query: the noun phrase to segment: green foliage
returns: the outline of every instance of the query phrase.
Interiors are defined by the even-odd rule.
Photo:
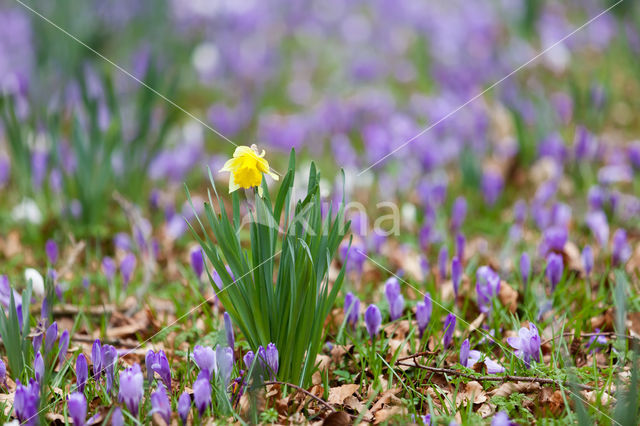
[[[239,194],[233,193],[233,217],[229,217],[211,178],[218,205],[218,212],[214,210],[211,194],[204,208],[207,224],[215,239],[210,238],[202,221],[197,217],[204,239],[190,227],[224,284],[222,290],[213,285],[221,302],[246,337],[250,346],[254,350],[271,342],[275,343],[280,354],[278,378],[300,385],[308,384],[314,369],[316,356],[321,348],[324,322],[342,285],[344,277],[344,265],[332,287],[329,283],[328,270],[332,259],[348,228],[344,221],[344,201],[334,215],[331,206],[323,220],[319,183],[320,177],[312,163],[306,197],[297,201],[292,216],[290,210],[295,173],[295,152],[291,152],[288,171],[272,205],[266,184],[263,179],[264,198],[255,197],[255,204],[249,211],[250,249],[246,250],[242,247],[239,236],[241,223]],[[233,275],[226,271],[227,264]]]
[[[13,377],[17,379],[23,377],[23,371],[26,363],[30,358],[31,343],[29,338],[30,326],[30,312],[29,308],[31,301],[31,282],[28,281],[26,290],[22,293],[22,306],[21,313],[17,310],[14,297],[9,297],[10,301],[9,311],[8,314],[0,304],[0,335],[5,343],[5,348]],[[21,330],[18,315],[22,315],[22,321],[23,325]],[[14,291],[11,288],[10,295]]]

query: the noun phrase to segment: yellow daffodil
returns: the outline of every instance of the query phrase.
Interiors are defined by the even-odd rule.
[[[259,153],[256,144],[250,147],[244,146],[238,146],[233,154],[233,158],[228,160],[219,172],[230,172],[229,189],[229,193],[241,188],[249,189],[256,186],[261,197],[262,195],[262,189],[261,185],[264,172],[275,180],[279,180],[279,176],[270,170],[268,162],[264,157],[266,151]]]

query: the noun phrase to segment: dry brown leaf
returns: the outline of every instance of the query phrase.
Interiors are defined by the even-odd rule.
[[[495,404],[485,403],[478,408],[477,413],[479,414],[484,418],[486,418],[492,415],[495,411]]]
[[[344,400],[348,397],[352,395],[358,389],[359,385],[355,384],[348,384],[337,387],[331,388],[329,392],[328,402],[331,404],[343,404]]]
[[[587,401],[591,404],[598,405],[602,404],[604,405],[615,404],[616,400],[617,399],[612,396],[607,392],[603,392],[596,390],[592,391],[584,391],[582,392]]]
[[[378,424],[386,421],[396,414],[398,414],[402,409],[402,408],[398,406],[393,406],[395,407],[385,408],[387,409],[382,409],[376,412],[374,418],[374,424]]]
[[[517,306],[518,292],[513,289],[507,282],[501,281],[499,292],[498,296],[501,302],[504,306],[508,308],[511,313],[515,313]]]
[[[489,394],[492,396],[499,396],[506,397],[514,393],[528,393],[535,392],[539,391],[541,387],[539,383],[523,382],[507,382],[502,384],[497,388],[490,391]]]
[[[479,404],[483,403],[487,401],[487,396],[482,386],[479,382],[475,381],[469,381],[465,386],[464,391],[459,392],[456,396],[456,405],[458,406],[461,404],[466,406],[467,402],[471,401],[475,404]]]
[[[354,345],[348,345],[344,346],[340,345],[334,345],[330,351],[331,357],[334,363],[339,363],[344,357],[351,349]]]
[[[346,426],[352,424],[350,416],[346,412],[337,411],[329,415],[322,421],[322,425],[329,426]]]
[[[359,413],[365,410],[366,409],[366,405],[362,403],[359,399],[353,396],[349,396],[344,399],[344,405],[349,408],[355,412]]]
[[[385,391],[367,413],[374,415],[378,410],[382,408],[383,404],[388,403],[399,391],[400,393],[400,388],[392,388]]]

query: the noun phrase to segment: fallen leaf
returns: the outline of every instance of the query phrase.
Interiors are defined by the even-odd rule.
[[[529,393],[539,391],[541,387],[539,383],[525,382],[507,382],[502,384],[497,388],[490,391],[488,395],[495,396],[499,396],[506,397],[514,393]]]
[[[331,388],[329,392],[328,402],[331,404],[343,404],[344,400],[348,397],[352,395],[358,389],[359,385],[355,384],[348,384],[337,387]]]
[[[507,282],[501,281],[499,292],[498,296],[501,302],[504,306],[508,308],[511,313],[515,313],[517,306],[518,292],[513,289]]]
[[[465,389],[456,395],[456,405],[466,405],[468,401],[472,401],[473,404],[480,404],[486,402],[487,398],[486,393],[480,383],[476,381],[471,381],[465,384]]]
[[[322,425],[329,426],[344,426],[352,424],[350,416],[346,413],[341,411],[337,411],[332,413],[326,417],[322,423]]]
[[[374,424],[378,424],[389,420],[394,415],[399,413],[402,409],[402,408],[398,406],[388,408],[377,411],[374,417]]]

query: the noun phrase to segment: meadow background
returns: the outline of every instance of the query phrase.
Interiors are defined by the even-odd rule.
[[[632,0],[512,0],[440,1],[388,0],[62,0],[58,1],[0,0],[0,360],[0,421],[34,424],[262,423],[521,424],[636,424],[639,410],[637,348],[640,332],[640,8]],[[265,202],[252,189],[227,194],[229,174],[218,172],[239,146],[257,145],[280,180],[264,178]],[[274,216],[283,233],[254,222]],[[305,226],[288,225],[289,214],[305,217]],[[314,238],[310,231],[323,229],[328,239]]]

